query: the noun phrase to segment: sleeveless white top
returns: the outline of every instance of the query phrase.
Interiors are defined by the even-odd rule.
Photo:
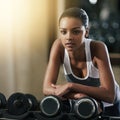
[[[91,39],[86,39],[85,42],[85,51],[86,57],[87,71],[87,75],[83,78],[77,77],[72,71],[71,65],[70,62],[69,55],[66,49],[65,48],[64,57],[64,61],[63,65],[65,77],[68,82],[72,82],[85,85],[90,86],[98,87],[100,86],[99,73],[98,69],[94,66],[91,58],[91,54],[90,45]],[[119,86],[116,82],[115,80],[116,95],[115,102],[116,103],[118,101],[120,101],[120,93]],[[103,103],[105,107],[108,106],[114,105],[112,104],[108,104],[110,103],[103,102]]]

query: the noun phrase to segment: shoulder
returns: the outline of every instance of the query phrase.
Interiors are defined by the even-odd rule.
[[[106,44],[104,43],[105,42],[92,40],[90,44],[91,52],[97,53],[98,54],[103,53],[108,51],[107,48]]]
[[[54,57],[60,58],[62,61],[64,54],[64,48],[60,39],[56,39],[53,43],[53,46],[52,44],[50,55]]]
[[[54,50],[54,52],[61,52],[65,49],[64,48],[60,39],[56,39],[53,43],[51,50]]]
[[[93,40],[91,40],[91,46],[96,47],[106,47],[105,43],[101,41]]]
[[[99,63],[103,62],[107,64],[109,61],[110,60],[108,50],[106,45],[104,45],[106,44],[101,41],[92,41],[90,45],[91,53],[92,58],[95,63],[98,62],[96,63],[100,62]]]
[[[58,48],[58,49],[63,47],[61,40],[62,39],[56,39],[53,43],[52,47],[57,48]]]

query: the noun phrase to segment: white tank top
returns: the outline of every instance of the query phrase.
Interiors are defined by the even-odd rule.
[[[71,65],[70,62],[69,55],[66,49],[65,48],[64,57],[64,61],[63,65],[65,77],[68,82],[72,82],[81,84],[89,86],[99,87],[100,86],[99,73],[98,69],[94,66],[91,58],[91,54],[90,45],[91,39],[86,39],[85,42],[85,51],[86,57],[87,71],[87,75],[83,78],[77,77],[72,71]],[[120,93],[118,84],[117,84],[115,80],[116,93],[116,97],[115,101],[116,103],[119,99],[120,101]],[[104,106],[110,106],[114,104],[111,104],[104,102]]]

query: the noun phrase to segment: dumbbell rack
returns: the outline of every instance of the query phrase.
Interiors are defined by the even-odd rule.
[[[3,117],[0,118],[0,120],[82,120],[78,118],[73,114],[69,113],[65,114],[67,113],[64,113],[58,116],[54,117],[46,117],[42,115],[41,115],[40,111],[34,111],[32,112],[33,111],[29,112],[25,115],[24,113],[24,115],[16,116],[9,115],[5,113],[3,116]],[[88,120],[120,120],[120,117],[116,117],[110,116],[112,117],[108,116],[98,116],[98,117],[90,119]]]
[[[7,101],[5,97],[1,92],[0,94],[0,120],[80,120],[80,118],[73,113],[70,113],[62,112],[54,116],[49,117],[44,115],[39,107],[40,107],[40,105],[37,100],[34,96],[30,94],[16,93],[12,94],[8,99]],[[120,117],[108,116],[104,116],[100,115],[98,116],[97,116],[93,118],[89,119],[90,120],[120,120]]]

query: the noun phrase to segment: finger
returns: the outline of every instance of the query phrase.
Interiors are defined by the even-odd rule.
[[[57,87],[53,84],[50,85],[54,88],[55,88]]]

